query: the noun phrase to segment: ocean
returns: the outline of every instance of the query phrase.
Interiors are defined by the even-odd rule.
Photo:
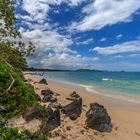
[[[97,93],[95,94],[100,94],[104,96],[109,96],[115,98],[117,98],[130,101],[131,102],[140,103],[140,72],[104,72],[86,71],[76,71],[72,72],[45,72],[44,76],[45,78],[54,79],[60,81],[64,81],[68,83],[76,84],[84,87],[90,92]]]

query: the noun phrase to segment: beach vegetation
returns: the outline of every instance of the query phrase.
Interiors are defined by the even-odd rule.
[[[15,69],[14,70],[10,64],[10,66],[4,62],[1,61],[0,66],[0,80],[1,78],[0,85],[0,103],[4,106],[7,113],[4,113],[3,115],[8,118],[14,115],[21,114],[25,112],[28,108],[36,105],[37,103],[37,101],[33,87],[30,87],[26,84],[24,82],[20,75]],[[12,83],[12,81],[14,81],[12,86],[10,88],[10,86]]]
[[[15,128],[10,128],[6,127],[3,125],[1,125],[0,128],[0,140],[28,140],[31,138],[31,134],[29,131],[25,131],[21,132],[17,130],[19,129]]]
[[[27,131],[23,132],[19,132],[18,129],[12,128],[8,128],[5,123],[3,125],[3,120],[5,122],[10,118],[17,115],[22,115],[27,110],[32,107],[39,106],[40,106],[38,102],[37,103],[37,98],[35,94],[34,88],[27,83],[26,84],[25,80],[23,76],[22,70],[26,69],[28,66],[27,67],[26,57],[33,55],[34,51],[35,51],[35,47],[31,41],[25,43],[22,41],[22,37],[19,31],[18,32],[17,21],[15,15],[15,5],[14,0],[0,0],[0,140],[29,140],[31,136],[31,134]],[[45,117],[47,117],[48,112],[44,109],[45,111],[43,112]],[[37,131],[36,136],[37,134],[39,134]],[[36,139],[39,140],[39,138]]]

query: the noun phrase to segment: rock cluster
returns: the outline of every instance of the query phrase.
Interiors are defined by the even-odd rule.
[[[49,102],[49,104],[47,108],[46,109],[48,112],[48,118],[45,119],[43,118],[44,116],[40,107],[36,107],[32,108],[26,112],[23,116],[23,117],[26,121],[30,121],[34,119],[41,119],[44,121],[43,124],[43,129],[41,129],[45,132],[47,130],[51,131],[62,125],[61,125],[65,118],[60,118],[64,116],[67,117],[68,117],[72,120],[76,120],[81,114],[84,106],[86,108],[87,106],[83,104],[82,98],[75,91],[71,93],[70,94],[68,98],[65,98],[71,102],[63,106],[57,101],[59,101],[57,97],[62,95],[58,93],[56,93],[48,88],[45,88],[47,89],[41,91],[41,95],[43,95],[42,101],[38,95],[36,95],[36,96],[38,100],[44,102],[44,103]],[[89,129],[89,128],[97,130],[101,132],[111,132],[112,130],[111,118],[110,117],[107,112],[107,110],[103,107],[105,106],[100,105],[97,103],[91,103],[90,105],[90,109],[87,111],[84,122],[85,123],[87,128]],[[43,79],[38,83],[43,84],[47,84],[47,83],[46,79]],[[71,126],[66,126],[66,130],[69,131],[72,129]],[[84,134],[84,125],[83,127],[83,131],[80,132],[83,134]],[[61,111],[63,115],[61,117]]]
[[[42,101],[45,102],[50,102],[50,103],[47,109],[49,113],[49,117],[46,124],[49,130],[52,130],[59,126],[60,126],[61,122],[60,116],[61,112],[67,117],[68,117],[72,120],[76,120],[81,115],[83,107],[82,103],[82,99],[75,91],[70,94],[69,96],[71,97],[68,99],[72,101],[68,104],[64,106],[61,105],[54,96],[56,93],[51,90],[49,88],[41,91],[41,95],[43,95],[44,96]],[[111,119],[106,110],[103,106],[98,104],[99,103],[92,103],[91,102],[89,111],[86,114],[86,119],[85,123],[87,126],[89,128],[97,130],[101,132],[111,132],[112,130],[112,128]],[[42,115],[39,109],[40,108],[35,108],[31,110],[30,109],[30,113],[27,113],[23,116],[27,119],[25,120],[29,120],[35,118],[42,117]],[[60,97],[60,94],[56,94],[59,95]]]

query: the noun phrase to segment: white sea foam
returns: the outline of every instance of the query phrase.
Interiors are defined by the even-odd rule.
[[[102,81],[114,81],[112,79],[106,78],[102,78]]]
[[[52,79],[48,79],[53,81],[56,82],[61,83],[67,85],[76,86],[84,88],[86,88],[84,89],[91,93],[101,96],[107,97],[115,99],[117,99],[133,103],[140,104],[140,100],[139,101],[135,95],[135,97],[130,95],[125,94],[124,96],[120,94],[124,94],[122,93],[115,93],[117,94],[116,96],[114,92],[110,93],[109,92],[104,90],[105,89],[100,90],[99,91],[96,87],[87,85],[81,84],[76,83],[63,80]],[[138,98],[140,99],[140,97]]]
[[[132,96],[134,97],[131,96],[131,97],[128,95],[123,95],[125,96],[121,95],[120,94],[120,93],[116,95],[114,93],[110,94],[112,93],[108,94],[104,92],[104,94],[100,91],[99,91],[92,86],[84,86],[85,88],[88,92],[103,96],[110,97],[108,98],[113,98],[126,101],[133,103],[135,103],[140,104],[140,101],[137,100],[137,97]]]

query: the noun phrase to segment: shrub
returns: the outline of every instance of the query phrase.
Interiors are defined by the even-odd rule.
[[[18,129],[14,128],[9,128],[4,126],[0,126],[0,140],[29,140],[31,136],[31,135],[28,131],[20,132],[19,133]]]
[[[4,105],[6,109],[7,111],[8,109],[8,113],[4,114],[4,116],[8,118],[12,116],[17,114],[21,114],[25,111],[30,107],[37,105],[37,101],[34,90],[31,86],[30,88],[27,84],[25,84],[19,73],[14,70],[16,69],[14,69],[3,62],[4,63],[0,63],[0,92],[1,94],[0,99],[0,103]],[[9,91],[5,93],[6,89],[8,88],[12,81],[11,74],[14,79],[14,83],[10,90]]]

